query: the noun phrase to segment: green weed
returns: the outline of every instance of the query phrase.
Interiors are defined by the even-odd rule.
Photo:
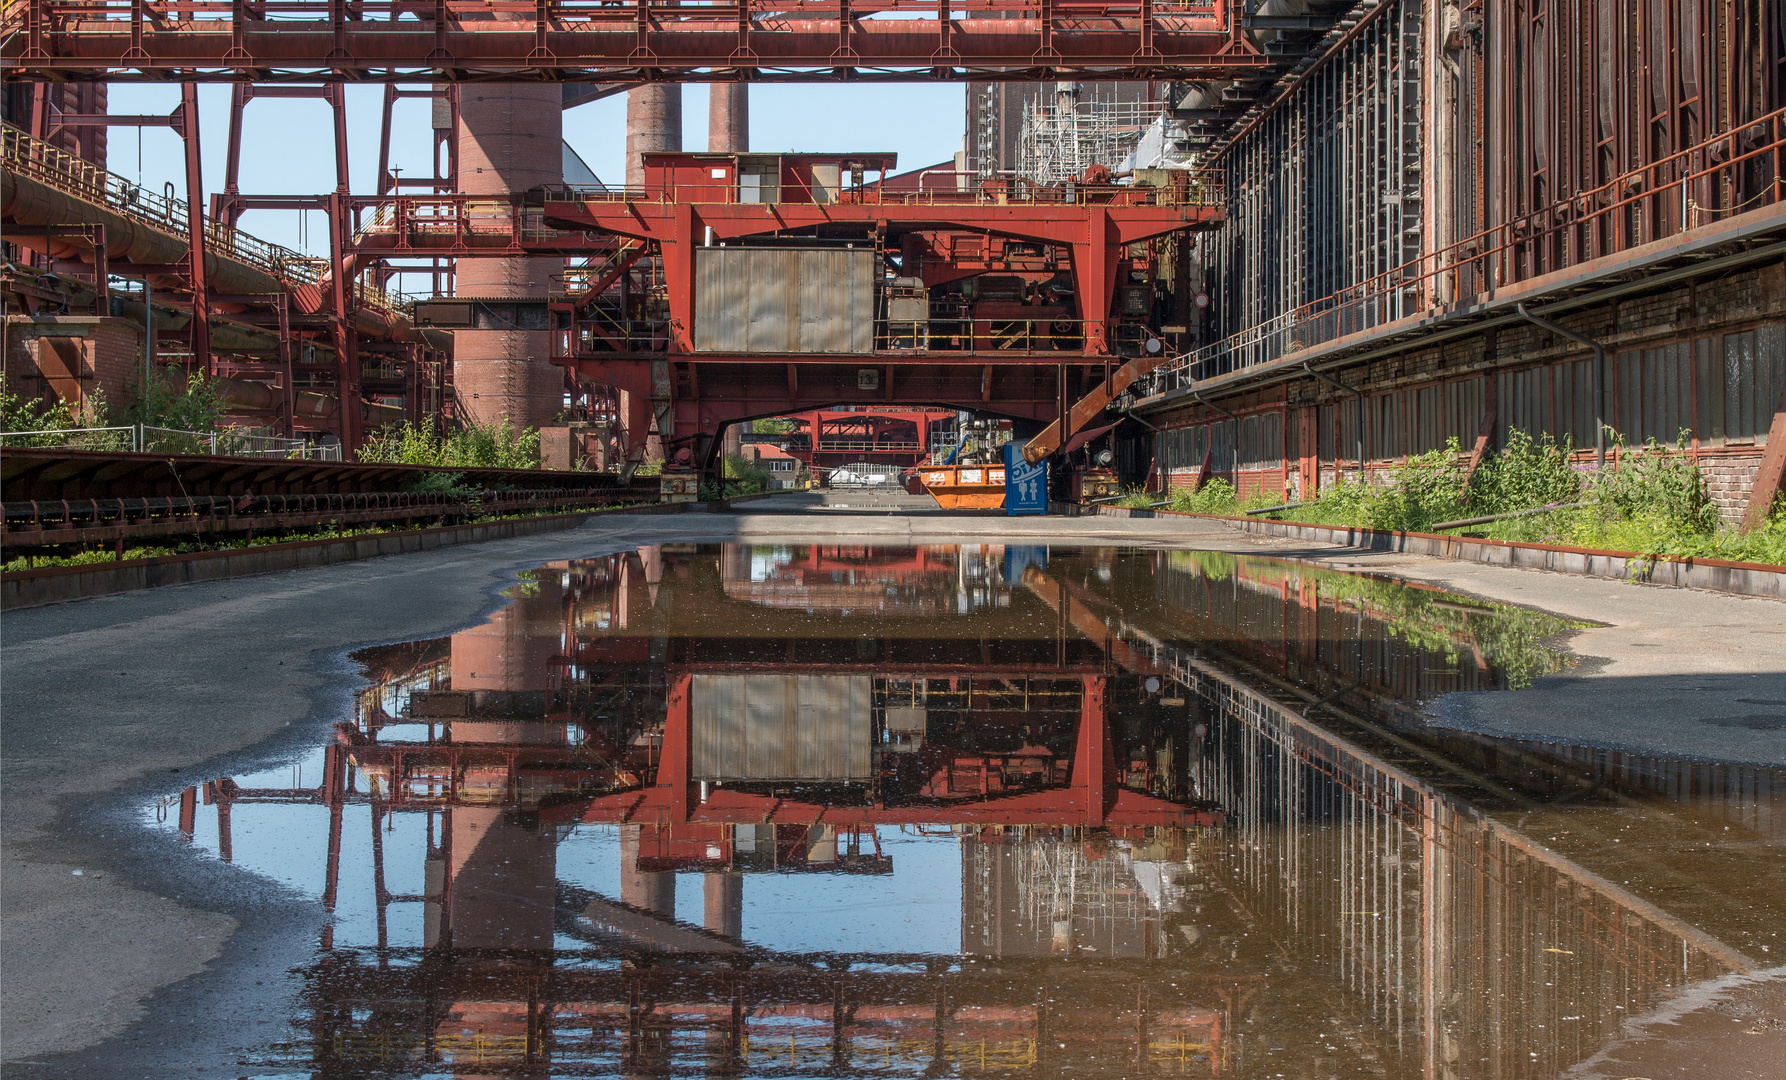
[[[535,469],[539,464],[539,431],[534,428],[517,428],[506,417],[494,425],[471,424],[442,436],[431,428],[407,423],[388,426],[370,435],[357,455],[361,462],[408,464],[438,467]]]

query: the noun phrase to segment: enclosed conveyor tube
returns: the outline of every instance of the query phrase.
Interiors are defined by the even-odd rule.
[[[283,407],[283,392],[273,384],[237,378],[218,378],[210,384],[220,391],[225,410],[232,413],[278,413]],[[300,390],[293,395],[294,421],[331,418],[337,411],[338,395],[332,392],[312,390]],[[380,426],[402,422],[405,418],[405,408],[361,399],[361,422],[369,426]]]
[[[103,226],[108,259],[144,264],[178,264],[189,255],[188,240],[88,201],[64,193],[34,179],[7,169],[0,171],[0,212],[18,225],[28,228],[54,227],[59,234],[48,237],[21,229],[8,237],[11,242],[58,258],[92,262],[92,252],[78,232],[70,233],[73,226]],[[288,285],[264,270],[207,250],[205,261],[207,280],[215,291],[232,294],[266,294],[285,291]]]

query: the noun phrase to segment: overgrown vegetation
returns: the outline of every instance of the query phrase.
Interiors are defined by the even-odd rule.
[[[212,551],[229,550],[315,540],[334,539],[435,528],[431,523],[358,527],[342,526],[334,523],[313,530],[260,536],[249,539],[238,539],[181,541],[166,545],[129,546],[124,549],[123,556],[125,560]],[[97,549],[65,555],[32,557],[12,556],[0,563],[0,571],[11,573],[28,569],[113,563],[118,557],[114,549]],[[565,512],[556,509],[534,512],[466,516],[458,523],[469,524],[556,515]],[[624,504],[612,504],[573,511],[580,513],[620,508]]]
[[[709,481],[701,485],[699,496],[704,501],[757,493],[772,490],[774,486],[774,480],[771,474],[755,462],[738,455],[729,455],[724,459],[722,469],[723,483]]]
[[[37,431],[45,434],[5,439],[8,446],[67,446],[80,449],[122,451],[132,449],[131,435],[123,431],[81,431],[86,429],[143,425],[147,428],[166,429],[147,433],[149,450],[171,453],[207,453],[212,449],[214,433],[224,440],[218,448],[226,451],[235,432],[222,426],[225,408],[221,386],[199,374],[168,366],[148,372],[145,380],[132,385],[129,402],[116,416],[99,388],[95,386],[75,409],[66,403],[23,398],[6,389],[0,378],[0,427],[9,432]]]
[[[222,387],[199,372],[188,372],[170,367],[160,367],[149,372],[145,383],[137,384],[132,400],[124,412],[122,422],[196,433],[211,433],[221,428],[225,410]],[[194,436],[186,436],[192,447],[157,444],[157,449],[167,452],[205,452],[210,442],[206,439],[202,446]]]
[[[1169,499],[1162,500],[1158,494],[1132,489],[1113,505],[1131,508],[1153,508],[1185,513],[1224,515],[1236,514],[1258,507],[1277,505],[1283,501],[1274,494],[1258,494],[1242,499],[1237,496],[1235,487],[1229,482],[1220,478],[1210,480],[1197,490],[1179,489],[1174,491]]]
[[[1456,666],[1467,651],[1500,672],[1508,688],[1526,688],[1537,678],[1565,669],[1571,660],[1551,642],[1564,632],[1590,625],[1518,607],[1482,603],[1377,577],[1316,569],[1303,564],[1215,552],[1175,551],[1167,555],[1171,569],[1192,572],[1210,580],[1237,578],[1257,582],[1294,581],[1299,587],[1312,584],[1320,600],[1360,611],[1381,627],[1382,632],[1413,648],[1445,657],[1446,666]]]
[[[1507,540],[1631,552],[1650,557],[1692,557],[1786,565],[1786,509],[1778,505],[1763,526],[1745,533],[1722,520],[1696,460],[1654,440],[1632,449],[1613,433],[1608,468],[1596,471],[1575,466],[1572,444],[1511,429],[1503,449],[1485,459],[1466,483],[1466,464],[1455,438],[1444,448],[1417,456],[1374,480],[1346,480],[1322,490],[1317,501],[1269,515],[1280,520],[1404,531],[1431,531],[1440,523],[1531,510],[1539,512],[1465,528],[1460,534]],[[1198,513],[1237,514],[1251,507],[1235,499],[1231,486],[1214,480],[1197,493],[1179,493],[1168,508]],[[1149,497],[1131,493],[1119,506],[1144,502]]]
[[[539,431],[532,428],[518,428],[505,418],[495,425],[470,424],[443,437],[429,428],[407,423],[389,426],[371,434],[357,454],[361,462],[423,465],[437,467],[534,469],[539,465]]]
[[[796,429],[797,425],[794,420],[783,418],[761,418],[752,422],[752,433],[761,434],[786,434]]]
[[[5,384],[4,374],[0,372],[0,431],[41,433],[7,438],[3,445],[14,447],[39,446],[74,446],[84,449],[129,449],[129,438],[124,432],[78,432],[76,429],[106,427],[108,410],[102,391],[96,387],[77,408],[73,409],[65,402],[26,398],[12,392]]]

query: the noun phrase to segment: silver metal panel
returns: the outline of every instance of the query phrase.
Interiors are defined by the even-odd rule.
[[[697,352],[871,354],[874,340],[875,253],[869,249],[789,249],[701,248],[696,250],[695,347]]]
[[[811,169],[811,189],[812,201],[816,203],[836,203],[841,186],[841,167],[837,165],[814,165]]]
[[[885,711],[885,726],[888,731],[898,731],[926,733],[928,709],[921,706],[916,707],[908,706],[901,707],[889,706]]]
[[[929,318],[929,300],[925,297],[898,297],[890,300],[888,306],[888,317],[890,322],[911,323],[927,322]]]
[[[735,255],[728,253],[723,257],[737,263],[743,279],[744,317],[741,333],[735,336],[738,352],[789,352],[792,319],[789,307],[790,296],[786,284],[788,253],[784,251],[739,249]],[[697,310],[697,327],[701,321]]]
[[[797,748],[796,775],[802,778],[866,779],[869,775],[870,744],[872,736],[871,700],[872,678],[867,676],[798,676],[796,687],[798,717],[795,744]]]
[[[696,675],[692,681],[691,780],[759,781],[804,780],[854,781],[871,779],[872,681],[870,676]]]

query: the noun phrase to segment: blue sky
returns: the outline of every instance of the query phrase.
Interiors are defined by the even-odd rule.
[[[961,84],[920,83],[905,85],[828,84],[752,86],[751,148],[760,151],[833,152],[896,151],[902,168],[918,168],[950,159],[963,143],[965,87]],[[320,100],[269,98],[250,103],[244,130],[241,191],[261,195],[323,194],[334,189],[332,123],[329,108]],[[177,194],[185,194],[181,140],[168,129],[111,128],[108,163],[112,173],[161,191],[171,181]],[[624,96],[616,96],[574,108],[564,116],[565,137],[603,181],[617,182],[624,173]],[[347,101],[351,186],[354,193],[374,193],[383,89],[378,85],[349,85]],[[199,89],[206,196],[222,189],[227,148],[229,87],[208,84]],[[427,99],[401,99],[396,105],[392,162],[409,176],[428,174],[431,135]],[[316,254],[326,253],[320,214],[302,226],[297,212],[264,211],[248,214],[241,227],[257,237]],[[113,84],[109,91],[111,113],[168,113],[179,101],[177,85]],[[706,149],[708,86],[684,86],[684,146],[692,151]]]

